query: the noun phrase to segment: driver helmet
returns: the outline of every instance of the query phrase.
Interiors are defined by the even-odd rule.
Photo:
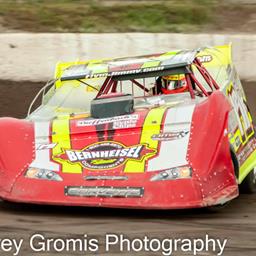
[[[188,87],[184,73],[179,75],[172,75],[164,76],[161,78],[162,86],[161,90],[163,94],[171,94],[180,93],[188,91]]]

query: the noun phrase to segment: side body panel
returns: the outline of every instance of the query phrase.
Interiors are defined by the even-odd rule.
[[[23,175],[35,157],[34,131],[34,127],[33,123],[25,120],[20,120],[12,118],[0,118],[0,175],[1,173],[0,182],[0,191],[1,195],[5,195],[11,191],[15,183],[20,175]]]
[[[229,129],[229,140],[236,154],[239,164],[239,175],[238,180],[240,184],[244,179],[256,166],[256,144],[255,131],[252,118],[241,82],[232,61],[232,44],[206,49],[198,55],[200,60],[220,86],[220,89],[227,98],[232,108],[228,117]]]

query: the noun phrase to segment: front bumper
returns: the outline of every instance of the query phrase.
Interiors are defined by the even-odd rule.
[[[126,175],[128,180],[84,180],[82,176],[78,174],[63,174],[62,176],[64,181],[60,182],[25,178],[24,176],[19,176],[10,193],[1,193],[0,197],[5,200],[17,202],[40,204],[80,206],[130,208],[159,209],[176,209],[204,207],[213,205],[222,204],[238,196],[238,187],[236,183],[232,178],[223,180],[221,184],[214,186],[215,180],[206,179],[206,181],[199,180],[194,177],[190,179],[185,179],[162,181],[150,181],[151,173],[133,174]],[[84,192],[88,187],[93,193],[89,195],[78,190],[73,194],[67,193],[67,188],[81,188]],[[137,194],[127,194],[123,191],[129,191],[135,187],[141,191],[141,195]],[[118,193],[111,196],[111,190],[107,188],[112,188],[116,191],[122,189]],[[96,195],[97,188],[107,194],[100,194]],[[210,187],[209,183],[213,184]]]

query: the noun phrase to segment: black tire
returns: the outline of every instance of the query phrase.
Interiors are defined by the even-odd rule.
[[[234,150],[232,146],[230,146],[230,151],[232,162],[234,167],[235,175],[238,181],[239,177],[239,163],[236,155]]]
[[[223,204],[221,204],[210,206],[209,205],[206,209],[207,212],[216,213],[217,213],[224,210],[227,206],[228,204],[229,206],[230,201],[227,202]]]
[[[243,181],[240,186],[240,191],[241,193],[250,194],[256,193],[256,168],[254,168],[254,169],[250,171],[250,172]]]

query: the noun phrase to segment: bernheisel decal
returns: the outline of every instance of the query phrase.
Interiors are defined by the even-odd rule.
[[[79,127],[83,127],[97,125],[105,124],[109,123],[113,123],[113,127],[114,129],[125,128],[130,128],[135,127],[139,118],[139,115],[137,114],[132,114],[134,115],[129,115],[113,117],[109,118],[97,119],[80,120],[76,122],[76,125]]]
[[[81,150],[65,150],[64,154],[60,155],[61,158],[69,161],[72,163],[80,163],[84,168],[95,169],[105,169],[114,168],[122,164],[129,159],[141,160],[147,154],[152,153],[152,150],[146,149],[146,145],[136,145],[127,147],[119,143],[110,141],[108,142],[100,142],[89,146]]]
[[[199,56],[197,57],[201,63],[211,62],[212,60],[212,56],[210,55],[202,55],[204,56]]]
[[[154,134],[152,137],[153,140],[162,141],[167,141],[180,139],[186,136],[189,132],[188,130],[184,130],[186,131],[171,132],[167,132],[159,134]]]
[[[143,148],[142,144],[141,146],[137,146],[128,148],[120,148],[109,150],[100,150],[90,151],[90,148],[84,151],[74,151],[66,150],[67,155],[70,161],[73,162],[85,160],[87,160],[98,159],[96,160],[102,159],[119,158],[124,157],[135,158],[135,159],[140,157],[140,153]],[[99,146],[99,150],[100,148],[102,146]]]

